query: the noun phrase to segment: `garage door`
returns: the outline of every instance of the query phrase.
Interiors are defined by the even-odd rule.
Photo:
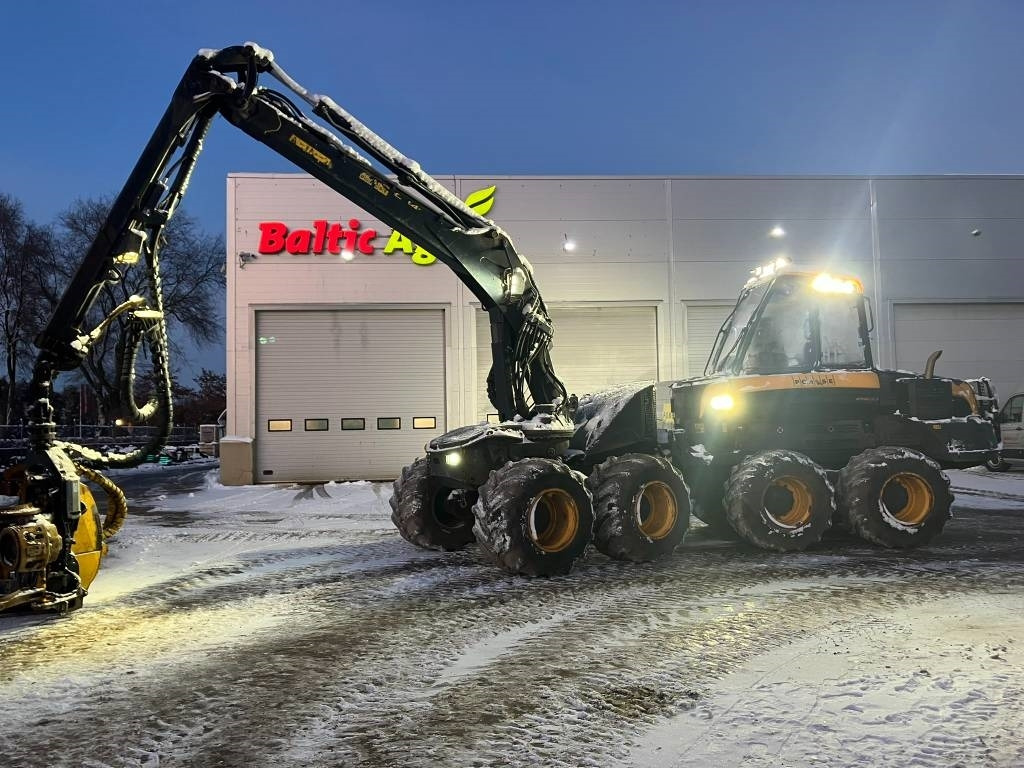
[[[726,318],[733,309],[734,303],[707,304],[684,303],[685,359],[686,368],[683,376],[690,378],[702,376],[719,330]]]
[[[944,352],[935,367],[938,375],[960,378],[988,377],[994,382],[1002,401],[1024,384],[1024,303],[939,303],[933,304],[894,304],[896,368],[921,372],[930,353],[940,349]]]
[[[445,431],[445,342],[442,310],[317,310],[313,311],[262,311],[256,315],[256,477],[262,482],[318,482],[336,480],[395,478],[402,467],[423,453],[424,443]]]
[[[581,396],[627,382],[658,379],[657,330],[656,311],[654,307],[558,307],[549,309],[555,328],[555,340],[552,357],[556,371],[570,392]],[[486,395],[486,378],[491,362],[489,321],[486,312],[478,311],[476,327],[477,347],[477,419],[496,418],[496,413]]]

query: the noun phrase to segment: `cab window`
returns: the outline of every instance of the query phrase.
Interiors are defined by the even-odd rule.
[[[1003,410],[1001,421],[1004,423],[1020,423],[1024,418],[1024,395],[1017,395],[1009,400]]]

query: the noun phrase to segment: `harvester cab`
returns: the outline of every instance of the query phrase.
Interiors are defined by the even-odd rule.
[[[704,373],[718,375],[771,375],[818,370],[862,370],[872,368],[869,319],[870,310],[860,282],[856,278],[835,276],[825,272],[815,273],[787,270],[784,262],[777,262],[759,270],[744,287],[734,309],[720,330]]]

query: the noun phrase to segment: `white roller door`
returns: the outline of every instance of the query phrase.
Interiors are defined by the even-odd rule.
[[[264,482],[318,482],[336,480],[395,478],[402,467],[423,453],[424,443],[445,431],[445,341],[443,311],[439,310],[340,310],[262,311],[256,314],[256,480]]]
[[[993,382],[1002,401],[1024,385],[1024,303],[936,303],[932,304],[898,303],[894,305],[894,331],[896,368],[922,372],[929,354],[940,349],[944,352],[936,365],[936,375],[964,378],[989,377]]]
[[[711,304],[686,302],[684,306],[685,366],[684,377],[691,378],[702,376],[719,330],[735,303],[725,303]]]
[[[656,309],[652,306],[638,307],[557,307],[548,308],[556,329],[552,358],[556,371],[570,392],[581,396],[627,382],[658,379],[658,349]],[[486,312],[478,311],[476,326],[477,372],[477,419],[484,420],[490,413],[492,420],[497,413],[486,397],[486,378],[491,362],[489,321]]]

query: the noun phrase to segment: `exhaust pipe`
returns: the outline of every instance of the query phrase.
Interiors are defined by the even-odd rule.
[[[937,350],[931,354],[927,360],[924,373],[924,378],[929,379],[934,378],[934,370],[936,361],[942,355],[942,350]]]

